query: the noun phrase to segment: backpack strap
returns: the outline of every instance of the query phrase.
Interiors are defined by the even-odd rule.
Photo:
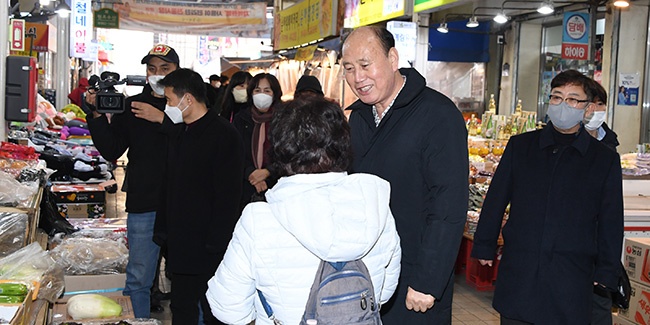
[[[275,318],[273,311],[271,307],[266,300],[262,292],[258,289],[257,292],[264,309],[269,319],[271,319],[275,325],[282,325],[282,322]]]

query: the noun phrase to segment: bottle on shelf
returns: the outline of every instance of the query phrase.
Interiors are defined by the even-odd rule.
[[[487,121],[483,130],[484,137],[488,139],[492,139],[494,135],[493,116],[493,114],[486,114],[485,118],[486,120]]]
[[[492,114],[496,114],[496,103],[494,98],[494,94],[492,94],[491,93],[489,102],[488,111]]]
[[[475,114],[472,114],[469,122],[468,133],[471,136],[476,136],[477,134],[477,120]]]
[[[516,106],[514,115],[519,117],[520,116],[522,115],[522,103],[521,99],[518,99],[518,102]]]

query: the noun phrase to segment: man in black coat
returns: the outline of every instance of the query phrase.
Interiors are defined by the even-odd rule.
[[[165,122],[162,127],[169,138],[167,165],[162,192],[162,202],[156,220],[154,240],[161,245],[166,245],[168,253],[167,269],[172,273],[171,307],[173,324],[199,324],[199,304],[203,310],[203,324],[221,324],[212,316],[205,294],[208,280],[213,276],[225,252],[239,216],[239,199],[241,195],[243,172],[243,144],[235,128],[227,121],[219,117],[215,110],[207,108],[205,87],[200,74],[188,69],[179,69],[161,80],[167,100],[166,114],[175,125]]]
[[[94,144],[103,157],[109,161],[114,161],[121,157],[128,149],[128,166],[123,187],[126,192],[127,230],[127,237],[129,244],[129,258],[126,270],[126,281],[124,294],[131,297],[135,316],[139,318],[150,318],[150,293],[158,264],[160,247],[152,241],[155,218],[159,202],[166,151],[166,138],[160,131],[166,101],[157,83],[159,79],[178,68],[179,58],[174,49],[166,45],[158,44],[140,61],[146,65],[148,83],[140,94],[125,99],[125,111],[120,114],[113,114],[110,119],[104,114],[97,112],[91,103],[91,111],[86,117]],[[158,121],[153,121],[149,116],[159,116]]]
[[[510,203],[510,215],[502,231],[504,243],[497,279],[493,305],[501,315],[502,324],[590,324],[594,284],[610,291],[617,287],[623,236],[623,213],[622,178],[619,156],[585,131],[581,124],[585,115],[590,115],[594,108],[592,101],[594,95],[588,78],[576,71],[569,70],[561,73],[552,80],[548,112],[551,121],[544,129],[515,136],[510,139],[491,183],[482,208],[471,255],[483,265],[492,265],[505,208]]]
[[[392,34],[384,28],[362,27],[352,32],[343,44],[342,60],[346,81],[360,99],[348,108],[352,110],[350,118],[351,136],[354,157],[353,171],[375,174],[389,181],[391,185],[390,203],[402,245],[402,269],[396,294],[381,309],[383,324],[450,324],[453,289],[453,269],[462,237],[468,205],[468,174],[467,131],[461,114],[452,101],[438,92],[426,87],[425,79],[414,69],[398,69],[398,55]]]

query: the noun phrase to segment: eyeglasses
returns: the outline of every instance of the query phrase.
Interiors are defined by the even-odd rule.
[[[570,98],[563,98],[559,96],[555,95],[549,95],[549,103],[554,105],[558,105],[562,103],[563,101],[567,103],[570,107],[577,108],[577,106],[581,103],[586,103],[591,101],[587,100],[581,100],[569,97]]]

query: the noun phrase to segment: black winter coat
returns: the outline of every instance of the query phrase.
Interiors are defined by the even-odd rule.
[[[166,129],[169,135],[169,152],[161,205],[157,215],[154,233],[154,241],[162,246],[167,245],[168,259],[167,267],[170,272],[189,274],[203,274],[214,273],[224,254],[239,216],[239,198],[241,194],[241,179],[243,171],[243,150],[240,138],[236,130],[213,110],[209,110],[204,116],[190,125],[181,124]],[[165,128],[172,123],[166,120]]]
[[[116,161],[128,149],[128,166],[125,181],[125,185],[127,193],[126,200],[126,212],[139,213],[156,211],[160,200],[160,193],[167,150],[166,136],[160,132],[161,125],[135,117],[131,111],[131,102],[136,101],[148,103],[162,111],[165,109],[166,99],[152,96],[152,88],[147,84],[144,88],[142,93],[125,99],[125,112],[118,114],[113,114],[110,123],[104,114],[96,119],[89,113],[86,118],[93,142],[100,153],[107,161]]]
[[[493,305],[503,316],[537,324],[590,324],[593,284],[597,282],[611,288],[616,288],[619,274],[623,234],[623,213],[622,180],[619,156],[581,128],[572,144],[564,145],[555,142],[553,127],[551,123],[543,129],[511,137],[494,176],[483,205],[471,255],[476,258],[490,260],[494,257],[505,208],[510,203],[510,216],[502,231],[504,241],[503,254],[499,266]]]
[[[246,204],[251,203],[251,197],[256,191],[255,187],[248,182],[248,178],[252,172],[256,169],[253,161],[252,148],[252,139],[254,124],[250,107],[240,110],[234,118],[232,123],[239,133],[242,139],[244,148],[244,167],[242,195],[240,202],[242,211]],[[270,176],[266,179],[267,186],[269,189],[277,183],[277,176],[275,171],[269,162],[268,166],[262,166],[270,171]]]
[[[467,131],[461,114],[453,102],[439,92],[426,87],[425,79],[414,69],[400,69],[400,73],[406,77],[406,84],[377,128],[375,124],[371,106],[358,101],[349,107],[352,111],[350,118],[351,136],[354,156],[353,171],[374,174],[389,181],[391,186],[390,205],[401,240],[402,254],[402,267],[399,286],[407,285],[418,291],[430,294],[439,299],[444,295],[453,295],[452,289],[445,291],[453,270],[464,228],[468,204],[468,172]],[[394,304],[407,313],[416,314],[403,308],[405,301],[398,301]]]

